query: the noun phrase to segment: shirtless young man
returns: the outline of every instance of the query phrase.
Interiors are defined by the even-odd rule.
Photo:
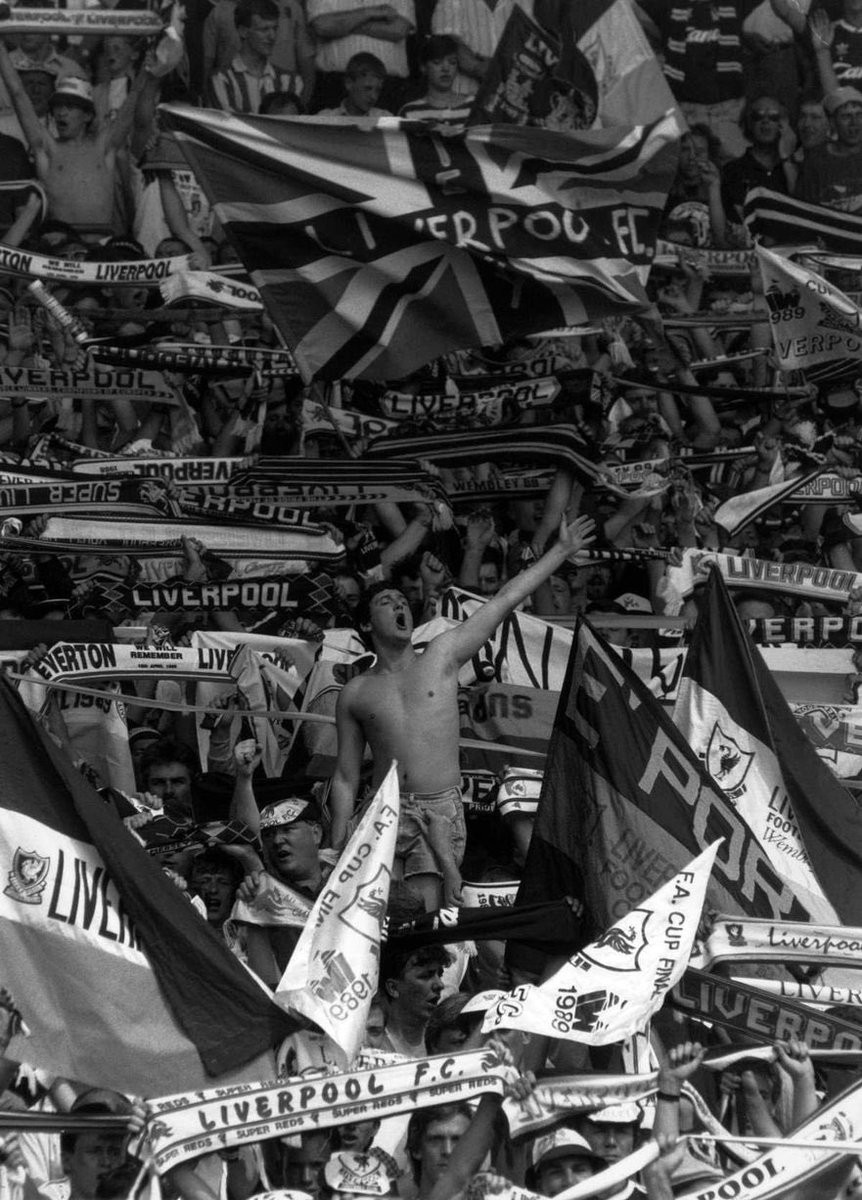
[[[70,76],[59,80],[50,102],[58,136],[52,136],[39,119],[4,44],[0,39],[0,75],[7,89],[36,164],[37,175],[46,190],[50,218],[69,224],[81,233],[105,236],[124,232],[117,223],[115,212],[115,185],[118,155],[132,132],[136,107],[141,89],[157,85],[148,73],[137,81],[113,122],[103,128],[94,130],[95,111],[91,86],[85,80]]]
[[[377,660],[369,671],[349,681],[340,694],[336,711],[338,755],[331,786],[332,846],[342,848],[356,803],[363,753],[367,741],[373,756],[373,788],[379,787],[393,759],[397,761],[402,801],[394,873],[407,879],[422,897],[429,911],[455,899],[461,879],[444,869],[431,841],[438,844],[441,819],[449,821],[449,839],[456,868],[463,858],[465,834],[460,790],[458,672],[491,636],[502,620],[570,557],[593,541],[593,519],[582,516],[569,527],[562,521],[558,540],[536,563],[514,577],[467,620],[433,639],[421,655],[414,650],[411,639],[413,624],[407,599],[396,587],[378,585],[367,595],[367,613],[357,609],[358,628],[368,632]],[[445,896],[441,896],[441,873],[446,875]]]

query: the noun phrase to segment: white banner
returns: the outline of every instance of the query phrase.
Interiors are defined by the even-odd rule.
[[[393,763],[365,813],[348,841],[315,905],[274,994],[280,1005],[310,1019],[332,1039],[345,1070],[350,1067],[362,1044],[368,1012],[378,984],[382,924],[388,900],[400,808],[396,763]]]
[[[169,275],[160,285],[161,294],[166,304],[173,304],[189,299],[206,302],[241,311],[262,311],[263,305],[259,291],[253,284],[226,278],[217,272],[182,270]]]
[[[719,838],[641,906],[633,909],[597,941],[576,952],[545,984],[519,986],[487,1012],[482,1029],[487,1033],[499,1028],[511,1028],[598,1046],[620,1041],[639,1030],[662,1003],[666,992],[679,980],[688,965],[715,856],[723,840]]]
[[[829,922],[839,919],[814,872],[802,839],[782,772],[782,765],[771,746],[737,723],[720,698],[695,678],[686,674],[681,681],[673,712],[673,721],[702,762],[706,772],[743,818],[779,875],[787,882],[814,920]]]
[[[89,364],[82,369],[52,366],[45,368],[0,366],[0,396],[25,396],[35,400],[49,397],[90,398],[147,400],[162,404],[176,405],[178,401],[175,390],[167,384],[161,372],[131,368],[117,368]]]
[[[89,35],[156,36],[164,30],[164,23],[155,12],[114,10],[99,8],[89,9],[29,8],[25,5],[14,7],[5,19],[0,20],[0,30],[3,34],[35,32],[56,35]]]
[[[818,963],[839,966],[859,967],[862,963],[862,928],[774,920],[758,920],[721,914],[716,917],[707,940],[698,944],[692,954],[691,967],[709,971],[716,963],[724,961],[760,961]]]
[[[667,578],[670,586],[684,596],[689,595],[698,583],[706,583],[711,567],[717,567],[730,588],[756,588],[812,598],[826,599],[846,603],[851,589],[862,585],[862,573],[803,563],[780,563],[689,548],[683,551],[683,562],[681,567],[667,567]]]
[[[767,304],[770,311],[770,325],[776,358],[782,370],[795,370],[857,358],[862,347],[862,311],[843,293],[815,272],[795,263],[759,245],[756,249]]]
[[[159,286],[161,282],[174,272],[188,270],[190,260],[188,255],[168,258],[118,262],[89,262],[46,256],[0,244],[0,272],[29,278],[86,284],[133,284],[137,286]],[[60,15],[85,15],[87,10],[80,14],[72,14],[57,9],[28,11],[40,13],[50,20]],[[137,13],[121,14],[111,13],[108,18],[113,22],[119,14],[139,18],[145,14]],[[97,10],[99,16],[106,15]]]
[[[477,1051],[437,1056],[374,1069],[294,1078],[275,1084],[241,1085],[192,1092],[151,1100],[144,1135],[153,1156],[154,1168],[160,1173],[201,1154],[268,1139],[365,1120],[389,1117],[456,1100],[470,1099],[483,1093],[503,1094],[505,1084],[519,1077],[514,1068],[502,1062],[492,1047]]]
[[[726,1198],[734,1200],[770,1200],[800,1187],[842,1161],[839,1153],[828,1151],[829,1141],[858,1141],[862,1135],[862,1081],[858,1083],[835,1099],[821,1107],[815,1115],[794,1130],[794,1136],[726,1178],[719,1184],[711,1184],[694,1192],[685,1192],[680,1200],[716,1200]],[[794,1147],[793,1140],[824,1142],[824,1151]],[[815,1190],[798,1194],[814,1196],[820,1194]]]
[[[303,928],[309,920],[312,910],[311,901],[265,872],[252,901],[236,900],[231,915],[232,921],[261,926],[289,926]]]

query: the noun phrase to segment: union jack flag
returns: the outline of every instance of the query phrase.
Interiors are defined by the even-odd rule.
[[[631,311],[646,303],[643,285],[654,255],[657,225],[674,172],[678,126],[672,115],[645,126],[569,134],[510,126],[482,126],[444,137],[416,123],[385,118],[363,126],[347,118],[261,118],[168,105],[161,110],[306,378],[398,379],[450,350],[490,345],[547,328],[580,325],[612,312]]]

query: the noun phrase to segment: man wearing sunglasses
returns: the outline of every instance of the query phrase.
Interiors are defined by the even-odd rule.
[[[722,171],[721,194],[726,217],[735,223],[741,223],[743,205],[746,193],[756,187],[764,187],[788,195],[796,182],[793,164],[782,155],[780,143],[788,122],[782,104],[772,97],[764,96],[747,103],[741,118],[742,129],[750,143],[748,149],[739,157],[726,164]]]

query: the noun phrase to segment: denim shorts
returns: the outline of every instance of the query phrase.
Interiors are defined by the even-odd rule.
[[[430,793],[402,792],[400,797],[401,809],[395,853],[395,857],[402,862],[404,879],[419,874],[442,875],[437,858],[428,838],[427,822],[431,814],[443,814],[449,821],[449,839],[455,864],[460,867],[464,855],[466,840],[466,829],[460,788],[454,786],[438,792]]]

